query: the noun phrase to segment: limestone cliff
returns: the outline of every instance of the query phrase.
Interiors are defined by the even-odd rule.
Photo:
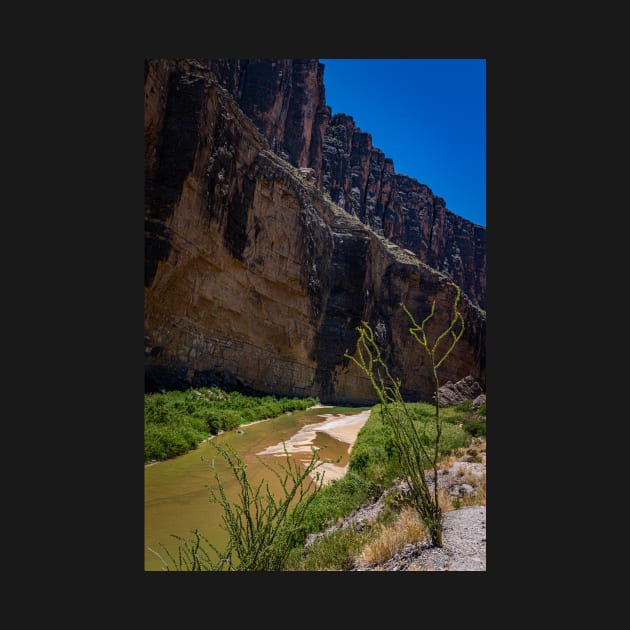
[[[220,80],[203,60],[146,60],[145,69],[145,371],[147,389],[189,384],[231,384],[280,395],[317,395],[325,402],[367,403],[375,400],[370,384],[343,355],[346,349],[355,350],[356,328],[364,319],[374,326],[394,373],[402,378],[409,399],[430,400],[432,389],[429,369],[419,347],[408,334],[409,322],[399,306],[402,301],[421,320],[436,300],[436,327],[442,328],[450,315],[453,293],[448,277],[407,253],[323,196],[317,176],[293,166],[273,151],[266,136],[242,110],[226,84],[226,66]],[[441,369],[441,380],[456,382],[469,374],[485,387],[485,312],[466,297],[460,302],[466,325],[463,337]],[[315,132],[287,142],[287,121],[294,110],[296,120],[312,120],[311,130],[322,129],[321,101],[309,104],[293,95],[288,102],[278,99],[275,107],[286,112],[283,135],[278,130],[276,150],[288,152],[299,166],[317,165],[318,143]],[[317,86],[304,75],[297,73],[304,85]]]
[[[222,84],[230,91],[245,114],[253,121],[269,142],[270,148],[295,166],[312,168],[320,177],[322,161],[322,144],[327,123],[330,116],[330,108],[326,105],[323,80],[323,65],[314,59],[211,59],[206,61]]]
[[[207,61],[221,83],[234,97],[242,109],[268,140],[272,149],[283,156],[295,166],[312,168],[315,180],[335,203],[395,243],[417,255],[421,261],[449,275],[475,303],[486,309],[486,232],[484,227],[472,223],[447,209],[445,200],[433,193],[429,187],[410,177],[394,173],[394,161],[373,145],[371,135],[356,127],[352,117],[342,113],[333,115],[325,100],[324,65],[313,59],[245,59],[235,60],[216,59]]]
[[[372,145],[371,136],[356,127],[352,118],[344,114],[337,114],[330,119],[323,144],[322,181],[332,200],[396,244],[413,252],[420,260],[451,277],[474,302],[485,309],[486,301],[486,243],[485,228],[474,224],[448,210],[444,199],[434,194],[429,187],[408,176],[395,174],[393,161]]]

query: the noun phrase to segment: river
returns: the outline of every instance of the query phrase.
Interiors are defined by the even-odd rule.
[[[145,571],[162,570],[162,562],[151,549],[166,557],[162,544],[175,556],[179,542],[172,536],[191,537],[192,530],[197,529],[220,550],[227,541],[227,533],[220,527],[222,510],[220,506],[209,502],[210,488],[219,489],[214,476],[214,470],[218,474],[228,498],[238,496],[240,489],[227,463],[216,452],[215,445],[232,446],[247,466],[248,479],[254,488],[263,479],[267,480],[272,491],[281,489],[278,480],[260,462],[258,458],[274,466],[279,462],[284,463],[283,440],[291,457],[300,461],[309,460],[311,445],[321,449],[320,458],[328,462],[318,470],[324,471],[324,481],[328,482],[345,474],[350,450],[358,432],[369,416],[369,408],[315,407],[307,410],[288,413],[276,418],[241,426],[239,430],[226,432],[203,443],[195,450],[173,459],[145,466],[145,500],[144,517]]]

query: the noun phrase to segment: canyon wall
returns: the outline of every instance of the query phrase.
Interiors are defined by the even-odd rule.
[[[445,200],[433,193],[429,187],[408,176],[395,173],[393,159],[386,157],[380,149],[373,147],[371,135],[356,127],[352,116],[341,113],[333,115],[325,100],[325,67],[315,59],[249,59],[233,60],[206,60],[222,84],[234,97],[241,108],[268,140],[272,149],[284,157],[295,166],[312,168],[314,179],[335,203],[393,242],[411,251],[422,261],[452,278],[474,303],[486,309],[486,230],[447,209]]]
[[[305,63],[296,69],[289,59],[274,76],[279,89],[269,91],[257,117],[243,111],[239,103],[261,99],[242,77],[241,61],[209,63],[205,60],[146,60],[145,67],[145,381],[147,390],[190,385],[237,386],[279,395],[296,396],[314,395],[329,403],[370,403],[376,400],[369,381],[343,354],[356,349],[357,327],[363,320],[371,323],[393,373],[402,379],[405,395],[412,400],[431,400],[432,390],[430,367],[418,344],[409,336],[409,321],[400,307],[402,301],[420,322],[436,302],[433,334],[443,329],[451,315],[454,292],[449,277],[400,248],[361,220],[360,213],[348,212],[331,201],[322,190],[329,163],[321,130],[328,122],[320,80],[321,64]],[[459,305],[465,321],[465,334],[440,369],[441,382],[456,381],[470,375],[485,387],[485,312],[465,294]],[[291,89],[283,93],[282,80],[290,71]],[[302,124],[310,133],[286,132]],[[310,96],[292,94],[296,85]],[[258,83],[270,80],[266,73]]]

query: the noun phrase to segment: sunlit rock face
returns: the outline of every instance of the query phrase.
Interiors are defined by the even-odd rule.
[[[258,70],[253,74],[262,85],[270,75],[279,92],[268,89],[256,120],[244,111],[234,93],[254,108],[255,92],[242,77],[241,62],[224,63],[221,77],[207,60],[147,60],[145,67],[145,299],[144,304],[145,382],[148,390],[193,385],[237,386],[256,391],[291,396],[314,395],[329,403],[368,403],[377,401],[370,382],[343,353],[356,351],[357,328],[364,320],[372,326],[393,374],[402,380],[405,397],[415,400],[431,400],[434,386],[426,357],[408,333],[409,321],[399,304],[403,301],[420,322],[436,304],[433,331],[441,331],[451,318],[454,293],[449,277],[386,239],[360,212],[344,210],[330,200],[324,148],[326,114],[321,87],[321,64],[284,59],[271,74]],[[465,323],[464,335],[440,369],[441,380],[456,382],[469,374],[485,388],[485,310],[465,294],[459,304]],[[374,190],[374,198],[393,190],[394,176]],[[275,126],[275,151],[268,138],[274,119],[283,122]],[[300,124],[311,130],[298,138]],[[287,71],[292,78],[289,87],[284,83]]]
[[[413,252],[420,260],[451,277],[476,305],[486,309],[486,230],[449,210],[444,199],[438,196],[427,186],[408,176],[395,173],[393,160],[373,145],[371,135],[356,126],[352,117],[343,113],[332,114],[325,101],[325,66],[314,59],[248,59],[234,60],[216,59],[207,61],[220,81],[267,139],[271,148],[295,166],[313,168],[315,179],[334,202],[398,245]]]

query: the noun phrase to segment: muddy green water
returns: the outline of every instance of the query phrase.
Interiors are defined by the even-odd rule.
[[[144,500],[145,571],[162,570],[162,562],[148,547],[165,556],[163,544],[175,557],[179,542],[171,535],[190,537],[193,530],[197,529],[218,548],[223,549],[228,534],[220,527],[222,508],[209,502],[209,487],[218,489],[211,466],[213,462],[228,497],[238,497],[240,488],[226,462],[216,452],[214,444],[231,445],[247,465],[248,478],[253,488],[263,479],[267,480],[272,490],[280,490],[279,481],[257,460],[257,453],[282,441],[287,441],[304,425],[325,421],[321,414],[338,413],[356,413],[345,408],[325,408],[294,412],[268,421],[241,426],[242,434],[235,431],[226,432],[201,445],[195,450],[179,457],[145,467]],[[339,460],[336,465],[347,466],[349,443],[339,441],[324,433],[318,432],[313,446],[323,449],[320,454],[322,460]],[[260,458],[273,465],[287,460],[271,455],[267,455]],[[293,457],[300,461],[309,459],[309,453],[296,453]],[[357,413],[365,408],[356,408]]]

